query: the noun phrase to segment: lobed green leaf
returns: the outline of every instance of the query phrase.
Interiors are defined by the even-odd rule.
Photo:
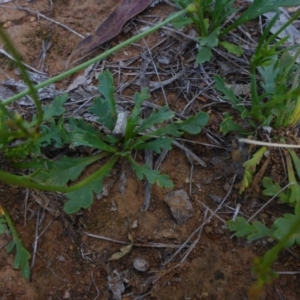
[[[91,125],[90,127],[85,129],[76,127],[72,132],[71,138],[70,139],[73,145],[76,146],[85,146],[105,151],[112,152],[112,153],[117,151],[118,150],[114,147],[113,147],[106,143],[98,137],[98,133]]]
[[[205,62],[209,62],[213,56],[211,48],[210,48],[206,46],[201,46],[201,47],[198,51],[196,58],[196,63],[201,64]]]
[[[132,158],[129,161],[139,180],[141,180],[145,177],[147,181],[151,184],[157,183],[160,187],[170,188],[173,188],[173,182],[170,180],[168,175],[162,175],[158,170],[154,170],[150,169],[149,165],[141,165],[137,164]]]
[[[231,220],[226,222],[228,229],[235,232],[234,235],[237,237],[245,237],[251,234],[254,234],[255,232],[255,228],[250,224],[242,217],[237,217],[237,218],[235,221]]]
[[[117,119],[117,113],[115,103],[114,95],[113,78],[111,73],[107,70],[106,70],[100,74],[98,78],[100,82],[98,89],[105,99],[101,99],[98,97],[95,99],[93,105],[89,110],[91,112],[98,116],[97,121],[105,126],[112,131],[114,129]]]
[[[203,128],[207,125],[209,120],[209,116],[208,114],[203,112],[199,112],[197,115],[189,117],[189,118],[184,121],[178,122],[177,123],[179,126],[179,130],[192,134],[196,134],[200,133]]]
[[[99,159],[99,156],[92,156],[90,157],[79,158],[71,157],[61,157],[60,159],[53,161],[45,161],[35,162],[37,168],[39,165],[41,169],[35,174],[30,177],[36,181],[37,181],[47,185],[61,186],[65,186],[69,181],[75,181],[78,177],[87,166]]]
[[[168,107],[167,106],[163,106],[156,112],[157,111],[153,111],[151,115],[148,118],[144,119],[138,128],[134,131],[134,135],[136,135],[146,130],[146,129],[150,129],[153,125],[158,124],[159,124],[170,119],[174,117],[174,112],[170,111]]]
[[[280,241],[281,240],[288,234],[290,229],[297,220],[300,217],[292,214],[283,214],[285,215],[281,218],[277,218],[274,222],[274,226],[278,229],[276,229],[273,235],[276,239]],[[285,246],[290,247],[296,243],[296,244],[300,244],[300,227],[297,232],[291,236]]]
[[[105,175],[103,175],[92,182],[88,185],[82,188],[72,192],[66,193],[68,200],[65,204],[64,206],[64,210],[65,210],[67,214],[71,214],[75,213],[81,209],[82,208],[86,209],[90,207],[93,203],[94,197],[94,192],[99,194],[102,190],[103,186],[103,182]]]
[[[171,144],[172,146],[173,139],[171,138],[163,137],[159,137],[151,141],[145,142],[139,142],[139,139],[134,145],[133,143],[132,149],[139,150],[145,149],[152,150],[157,153],[161,153],[161,149],[170,150],[172,149]]]
[[[56,96],[53,100],[50,105],[48,105],[44,108],[43,121],[48,120],[53,117],[56,116],[61,116],[65,111],[64,105],[65,103],[68,99],[68,95],[66,94],[60,96]]]

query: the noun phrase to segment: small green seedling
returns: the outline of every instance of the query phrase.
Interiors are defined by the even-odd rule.
[[[196,60],[199,64],[210,61],[213,55],[211,51],[219,45],[234,55],[241,56],[243,52],[241,47],[226,41],[221,40],[225,35],[239,26],[264,14],[271,11],[275,11],[282,6],[295,6],[300,4],[300,0],[293,0],[289,1],[283,0],[254,0],[246,11],[242,12],[238,18],[230,25],[224,28],[223,28],[228,18],[233,16],[237,13],[237,9],[233,5],[235,0],[174,0],[175,3],[184,8],[193,3],[197,6],[197,10],[192,12],[190,11],[185,15],[181,16],[173,21],[174,27],[178,29],[190,24],[194,24],[199,34],[199,48]]]

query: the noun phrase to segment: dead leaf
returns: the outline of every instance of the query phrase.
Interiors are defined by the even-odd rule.
[[[123,257],[130,252],[133,246],[133,238],[131,234],[129,232],[128,237],[129,241],[130,239],[131,244],[123,247],[121,249],[120,247],[120,252],[117,252],[112,255],[109,259],[109,261],[114,260],[118,260]]]
[[[124,24],[133,17],[140,13],[144,10],[151,4],[152,0],[141,0],[137,1],[133,0],[122,0],[118,7],[116,7],[112,13],[108,17],[97,29],[94,34],[87,37],[80,42],[72,52],[68,59],[66,65],[67,69],[71,60],[77,57],[82,57],[88,54],[97,49],[100,45],[114,37],[119,34]]]

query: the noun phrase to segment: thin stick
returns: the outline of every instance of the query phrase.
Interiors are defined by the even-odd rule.
[[[37,248],[39,237],[38,233],[39,229],[38,230],[39,226],[39,221],[40,211],[40,207],[38,210],[36,222],[35,237],[35,239],[33,245],[33,252],[31,264],[31,267],[32,269],[35,263],[35,261],[37,250]]]
[[[162,92],[165,102],[166,106],[168,106],[169,108],[169,106],[166,94],[164,88],[164,87],[160,78],[160,76],[158,72],[157,67],[154,61],[151,50],[149,48],[144,38],[143,37],[143,41],[146,47],[148,52],[153,66],[156,73],[156,75],[160,84],[160,89],[161,87]]]
[[[278,272],[276,271],[277,274],[284,275],[295,275],[300,274],[300,271],[280,271]]]
[[[7,246],[9,242],[8,242],[4,243],[4,244],[0,246],[0,250],[6,246],[6,244]]]
[[[148,243],[144,244],[138,243],[133,243],[133,246],[140,247],[159,248],[171,248],[176,249],[182,247],[182,245],[167,244],[161,243]],[[130,243],[122,241],[109,238],[102,236],[101,236],[86,232],[82,232],[86,235],[90,237],[91,237],[116,243],[125,245],[129,245]],[[188,247],[187,245],[186,247]]]
[[[255,218],[268,204],[269,206],[269,203],[275,199],[279,194],[285,190],[290,186],[294,184],[294,182],[292,182],[288,184],[279,191],[269,200],[259,209],[246,221],[249,222]]]
[[[190,253],[194,248],[199,241],[203,230],[203,225],[199,231],[198,235],[196,239],[193,243],[187,250],[180,262],[181,263],[183,263],[186,259]],[[203,223],[207,222],[206,221],[207,216],[208,212],[208,211],[206,208],[204,215]]]
[[[100,293],[100,292],[96,284],[93,276],[93,272],[91,272],[91,275],[92,281],[95,286],[97,293],[96,297],[93,299],[95,300],[99,297]]]
[[[179,141],[183,141],[194,144],[197,144],[209,147],[224,149],[226,149],[225,147],[217,145],[211,144],[200,142],[198,142],[191,140],[180,138],[175,138],[175,140]]]
[[[42,75],[46,76],[48,75],[44,72],[39,71],[27,64],[23,62],[22,63],[23,65],[29,69],[37,73]],[[12,56],[6,51],[2,48],[0,48],[0,53],[6,56],[10,59],[14,61],[16,61],[13,56]]]
[[[181,149],[187,153],[202,166],[205,167],[206,167],[206,163],[202,160],[190,150],[176,141],[174,139],[173,144],[175,145],[179,148]]]
[[[270,143],[261,141],[257,141],[248,139],[241,138],[243,139],[239,139],[238,141],[244,143],[256,145],[271,147],[291,148],[300,148],[300,145],[285,144],[277,143]]]
[[[26,189],[25,193],[24,206],[24,226],[26,226],[27,219],[28,205],[29,189]]]

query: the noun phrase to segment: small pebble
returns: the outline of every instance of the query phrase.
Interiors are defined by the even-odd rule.
[[[3,24],[3,28],[6,29],[10,27],[11,27],[12,23],[11,21],[7,21],[7,22]]]
[[[65,257],[61,255],[57,258],[58,260],[59,261],[65,261]]]
[[[135,258],[133,262],[133,267],[137,270],[143,272],[147,271],[149,269],[149,265],[147,261],[145,259],[141,258]]]

